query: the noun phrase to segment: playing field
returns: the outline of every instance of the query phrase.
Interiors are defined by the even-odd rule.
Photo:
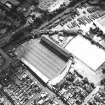
[[[41,76],[42,79],[44,79],[44,77],[49,80],[51,80],[58,76],[63,70],[63,69],[65,66],[66,62],[62,59],[52,52],[47,48],[41,44],[39,40],[31,40],[31,41],[24,43],[24,46],[23,44],[25,51],[24,56],[22,58],[23,62],[27,64],[27,66],[29,66],[33,71],[34,72],[39,76]],[[19,53],[19,49],[17,52]]]

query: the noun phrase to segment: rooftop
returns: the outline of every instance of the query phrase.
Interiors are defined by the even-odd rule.
[[[81,61],[94,71],[96,71],[105,61],[105,51],[97,46],[92,44],[89,40],[86,39],[82,36],[78,35],[78,36],[69,42],[69,43],[66,47],[67,50],[75,56]]]

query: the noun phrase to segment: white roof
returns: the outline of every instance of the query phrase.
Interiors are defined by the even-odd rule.
[[[83,62],[92,69],[95,70],[96,70],[104,63],[105,59],[105,51],[97,46],[92,44],[91,43],[90,41],[86,39],[82,36],[78,35],[78,36],[69,42],[69,43],[65,48],[71,53]]]
[[[56,0],[50,7],[49,5],[48,11],[51,12],[56,11],[54,10],[59,9],[62,4],[68,5],[70,2],[70,0]]]

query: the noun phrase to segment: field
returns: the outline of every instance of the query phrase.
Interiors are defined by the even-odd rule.
[[[51,80],[58,76],[63,70],[63,69],[65,66],[66,62],[59,57],[55,54],[46,48],[46,47],[39,43],[39,40],[34,40],[24,43],[24,46],[23,44],[25,52],[22,57],[21,59],[23,59],[26,63],[27,61],[27,66],[28,66],[32,69],[33,69],[32,71],[34,72],[43,79],[44,79],[44,77],[48,79],[49,80]],[[22,53],[19,51],[21,50],[16,51],[18,52],[18,54]]]

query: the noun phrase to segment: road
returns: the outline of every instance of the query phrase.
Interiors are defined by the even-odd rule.
[[[68,8],[65,10],[64,9],[64,13],[63,11],[61,14],[59,14],[51,20],[48,22],[48,21],[43,24],[37,29],[33,29],[32,33],[35,35],[35,34],[41,30],[42,30],[48,26],[52,24],[58,19],[62,17],[66,14],[70,12],[70,10],[74,8],[81,3],[77,3],[74,7],[72,6]],[[83,2],[86,2],[86,0],[83,0]]]

